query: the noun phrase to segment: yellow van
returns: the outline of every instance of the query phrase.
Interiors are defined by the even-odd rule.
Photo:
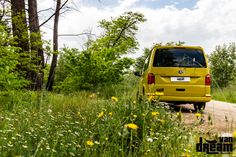
[[[205,104],[211,100],[210,88],[211,84],[211,78],[208,66],[208,62],[205,54],[203,48],[196,46],[155,46],[151,51],[145,62],[143,69],[141,74],[136,72],[136,75],[141,77],[138,91],[137,95],[139,99],[147,98],[156,99],[162,102],[165,102],[177,104],[181,104],[186,103],[193,104],[196,110],[205,109]]]

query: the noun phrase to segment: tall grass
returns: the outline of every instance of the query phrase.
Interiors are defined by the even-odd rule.
[[[135,96],[137,89],[137,79],[128,77],[130,78],[125,80],[119,85],[115,85],[108,87],[101,87],[92,92],[86,91],[81,91],[67,95],[44,92],[14,91],[10,92],[0,92],[0,150],[1,156],[97,156],[186,156],[190,154],[196,156],[202,156],[205,154],[195,153],[195,143],[197,136],[191,129],[182,124],[180,114],[171,113],[171,110],[157,103],[154,104],[147,101],[139,103],[135,102]]]
[[[232,85],[225,88],[221,89],[213,89],[212,95],[213,97],[213,99],[221,101],[231,102],[232,103],[236,103],[236,85]]]

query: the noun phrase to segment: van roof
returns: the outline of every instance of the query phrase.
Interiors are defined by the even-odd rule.
[[[158,45],[154,46],[154,48],[163,49],[175,48],[179,48],[190,49],[197,49],[202,50],[204,49],[200,46],[163,46]]]

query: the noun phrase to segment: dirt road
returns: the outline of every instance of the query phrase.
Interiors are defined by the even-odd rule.
[[[192,105],[181,105],[177,107],[177,109],[182,107],[183,118],[184,122],[188,125],[193,125],[198,127],[204,131],[225,132],[229,132],[236,131],[236,104],[229,103],[212,100],[212,101],[206,104],[206,107],[201,117],[197,119],[196,114]]]

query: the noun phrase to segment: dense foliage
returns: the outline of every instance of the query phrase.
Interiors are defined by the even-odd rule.
[[[213,80],[213,83],[214,87],[225,87],[229,85],[235,79],[236,73],[236,47],[235,43],[230,43],[227,45],[228,44],[220,45],[216,46],[215,50],[212,52],[209,58],[211,71]]]
[[[80,89],[89,89],[99,86],[97,85],[112,84],[117,83],[121,81],[122,77],[133,63],[133,59],[129,58],[124,55],[132,53],[137,49],[138,43],[135,36],[138,29],[137,25],[140,23],[145,21],[143,15],[139,13],[128,12],[117,18],[111,19],[111,21],[104,20],[100,21],[100,27],[104,30],[101,36],[95,40],[90,40],[87,44],[87,49],[82,51],[74,49],[63,49],[62,54],[59,61],[58,70],[56,77],[57,81],[58,89],[66,91],[72,91]]]
[[[3,91],[9,90],[22,88],[25,84],[26,86],[26,81],[23,79],[19,77],[17,70],[17,65],[19,65],[18,58],[19,57],[18,53],[17,53],[19,49],[17,47],[11,46],[10,45],[13,39],[9,38],[9,35],[5,29],[7,27],[0,25],[0,90],[5,90]]]

